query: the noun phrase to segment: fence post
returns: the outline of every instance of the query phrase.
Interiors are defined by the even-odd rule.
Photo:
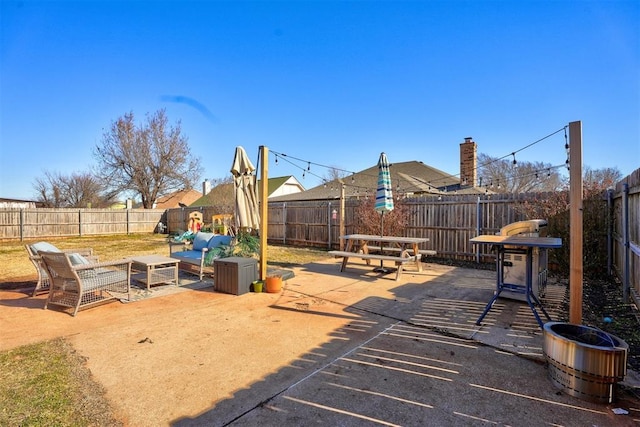
[[[611,276],[613,273],[613,261],[612,259],[613,255],[613,223],[614,219],[613,210],[613,190],[608,188],[607,193],[607,254],[607,274]]]
[[[327,211],[328,215],[328,222],[327,220],[328,228],[328,249],[331,250],[332,240],[332,232],[331,228],[332,220],[332,208],[331,201],[328,202],[328,207]]]
[[[480,196],[478,196],[477,199],[476,214],[477,218],[476,231],[476,236],[480,236],[481,234],[482,217],[482,213],[480,201]],[[476,263],[478,263],[479,265],[480,259],[480,246],[482,245],[475,245],[476,247]]]
[[[287,217],[286,219],[287,213],[286,206],[286,202],[284,202],[282,206],[283,206],[283,211],[282,215],[283,221],[283,244],[286,245],[287,231]]]
[[[20,240],[23,241],[24,239],[24,209],[20,209]]]
[[[623,302],[628,304],[630,283],[630,241],[629,218],[629,188],[627,183],[623,183],[622,206],[622,233],[624,257],[623,263]]]
[[[126,212],[126,225],[127,235],[131,234],[130,233],[130,209],[127,209]]]
[[[78,209],[78,223],[79,229],[78,227],[79,236],[82,237],[82,210],[80,209]]]

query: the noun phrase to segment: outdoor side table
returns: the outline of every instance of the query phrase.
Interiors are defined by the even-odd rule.
[[[552,248],[558,248],[562,246],[561,238],[545,237],[513,236],[482,235],[471,239],[470,242],[474,244],[489,244],[494,246],[497,251],[496,262],[496,290],[493,297],[486,306],[483,312],[476,322],[476,325],[480,325],[482,321],[500,295],[501,292],[506,290],[517,293],[521,293],[525,295],[525,300],[530,308],[540,327],[543,328],[543,323],[536,309],[536,304],[548,320],[552,320],[532,290],[533,274],[533,248],[547,249]],[[505,263],[504,258],[505,254],[520,254],[526,256],[526,276],[525,285],[509,283],[504,283],[504,271]]]
[[[132,269],[139,271],[140,273],[131,276],[136,280],[146,284],[148,291],[150,286],[162,283],[173,284],[178,285],[178,266],[179,260],[161,255],[143,255],[139,256],[131,257],[132,263]]]

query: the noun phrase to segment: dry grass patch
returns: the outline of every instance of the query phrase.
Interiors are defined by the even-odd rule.
[[[20,347],[0,354],[0,426],[50,426],[54,425],[75,426],[122,426],[120,422],[113,417],[111,409],[105,399],[103,387],[92,379],[90,371],[85,367],[84,359],[62,338],[51,341]]]
[[[61,249],[84,248],[92,248],[95,254],[103,261],[114,260],[139,255],[155,254],[169,256],[169,248],[166,235],[152,234],[134,234],[128,235],[91,236],[83,237],[49,238],[45,240]],[[0,286],[8,287],[25,284],[38,278],[35,269],[28,258],[24,245],[36,243],[41,240],[27,240],[22,242],[18,241],[6,241],[0,242],[0,259],[4,267],[0,271]],[[291,248],[283,246],[274,246],[270,245],[267,249],[267,263],[283,267],[303,264],[330,257],[324,250],[300,248]]]

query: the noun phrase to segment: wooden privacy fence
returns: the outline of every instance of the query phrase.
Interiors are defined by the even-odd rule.
[[[609,253],[609,271],[615,274],[622,282],[625,302],[632,295],[639,307],[640,283],[640,168],[617,184],[614,190],[608,191],[608,201],[609,207],[612,212],[612,220],[609,224],[609,231],[607,245]]]
[[[23,240],[65,236],[102,235],[116,234],[149,233],[157,231],[160,223],[164,221],[165,210],[129,209],[78,209],[48,208],[31,208],[27,209],[0,209],[0,239],[18,239]]]
[[[481,261],[493,258],[487,247],[473,247],[468,240],[480,234],[494,234],[507,224],[526,219],[520,206],[526,202],[545,203],[545,199],[539,194],[454,195],[422,197],[403,200],[409,211],[409,221],[405,235],[409,237],[421,237],[430,239],[421,249],[435,250],[438,257]],[[162,210],[130,209],[54,209],[38,208],[20,209],[14,208],[0,209],[0,239],[43,239],[49,237],[164,232],[176,233],[186,231],[190,212],[198,211],[202,213],[205,224],[212,224],[213,216],[223,213],[216,206]],[[590,232],[590,226],[598,230],[598,239],[605,241],[607,270],[622,281],[626,298],[640,295],[640,168],[616,185],[602,201],[597,201],[597,214],[584,233]],[[268,209],[268,239],[270,243],[336,249],[340,247],[340,217],[344,216],[344,233],[349,234],[357,233],[359,220],[356,216],[356,209],[360,202],[357,198],[344,201],[344,212],[340,212],[341,206],[340,200],[285,202],[270,202]],[[560,214],[557,218],[545,218],[558,230],[564,230],[567,234],[563,236],[563,248],[554,252],[568,251],[568,221]]]
[[[482,255],[481,248],[472,247],[469,240],[479,234],[494,234],[507,224],[524,219],[515,206],[530,197],[525,194],[496,194],[489,196],[465,195],[435,196],[415,198],[403,200],[409,211],[409,222],[404,236],[429,238],[429,242],[420,249],[436,250],[438,257],[468,259],[474,259]],[[268,238],[270,242],[286,245],[323,247],[329,249],[338,249],[340,245],[340,200],[328,201],[270,202],[268,211],[269,219]],[[345,200],[345,234],[352,234],[358,232],[358,219],[355,213],[360,201],[356,199]]]

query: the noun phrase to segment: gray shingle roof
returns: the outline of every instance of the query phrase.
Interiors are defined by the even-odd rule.
[[[417,161],[410,161],[390,164],[391,181],[394,191],[409,195],[443,194],[455,191],[464,194],[476,194],[485,193],[485,190],[472,187],[460,187],[459,178]],[[377,186],[378,168],[377,164],[358,173],[325,183],[302,192],[278,197],[270,199],[270,202],[287,201],[321,200],[340,199],[341,185],[345,184],[345,197],[358,197],[374,194]]]

